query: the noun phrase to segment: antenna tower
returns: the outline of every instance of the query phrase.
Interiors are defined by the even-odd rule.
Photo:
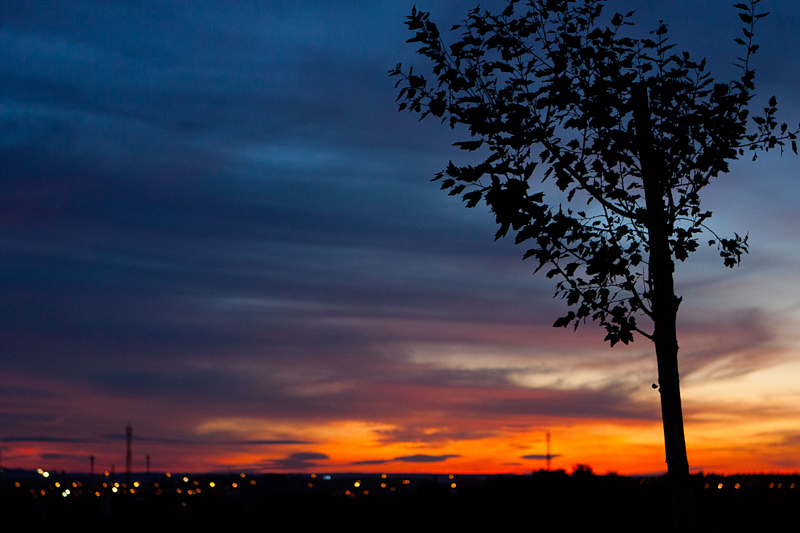
[[[126,454],[126,483],[129,489],[131,485],[131,478],[132,456],[131,450],[132,432],[132,428],[129,422],[126,428],[126,439],[127,443]]]

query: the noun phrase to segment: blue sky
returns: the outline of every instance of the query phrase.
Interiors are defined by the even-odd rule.
[[[493,242],[493,219],[481,208],[467,211],[428,180],[450,160],[462,157],[450,143],[460,139],[441,124],[397,112],[396,91],[387,73],[398,62],[425,68],[403,23],[414,2],[6,1],[0,7],[0,445],[6,464],[33,466],[44,460],[78,470],[90,453],[114,462],[126,423],[164,468],[282,468],[297,459],[344,469],[352,462],[421,456],[439,458],[464,470],[484,468],[490,452],[459,445],[484,439],[544,438],[546,428],[557,427],[566,440],[571,427],[593,436],[591,419],[618,427],[658,427],[657,397],[645,393],[655,378],[655,360],[644,338],[628,348],[611,350],[601,342],[605,332],[590,324],[573,334],[549,327],[563,310],[548,279],[535,276],[510,241]],[[748,409],[763,419],[769,411],[773,426],[747,429],[757,448],[796,442],[799,414],[785,398],[797,388],[775,389],[771,368],[781,377],[797,373],[798,274],[798,158],[771,154],[753,164],[741,161],[707,190],[706,202],[721,233],[750,233],[751,253],[735,271],[724,269],[712,251],[701,251],[678,269],[678,287],[683,296],[680,333],[690,439],[692,418],[721,420]],[[642,32],[664,18],[677,45],[707,59],[721,82],[737,74],[733,64],[740,22],[727,2],[609,2],[608,11],[636,9]],[[799,4],[773,0],[758,30],[757,107],[776,93],[783,121],[800,121]],[[473,2],[420,2],[444,28],[460,21]],[[336,452],[334,432],[368,443],[356,453]],[[523,471],[539,465],[518,457],[542,453],[539,443],[507,460]],[[563,460],[577,462],[615,462],[579,448]],[[772,465],[738,456],[711,464]],[[747,400],[713,391],[747,386]],[[367,444],[390,446],[379,457]],[[774,408],[769,391],[784,395]],[[708,433],[696,430],[698,448]]]

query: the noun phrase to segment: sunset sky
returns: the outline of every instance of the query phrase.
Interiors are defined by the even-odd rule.
[[[652,473],[665,471],[654,349],[645,338],[614,349],[603,343],[605,331],[590,322],[574,332],[551,327],[566,307],[510,240],[493,242],[495,228],[485,206],[469,210],[428,181],[460,152],[450,145],[461,138],[437,122],[397,111],[395,81],[386,74],[398,62],[428,71],[403,23],[414,1],[4,0],[0,5],[0,446],[2,466],[88,472],[90,454],[100,470],[125,467],[125,425],[133,426],[134,470],[143,470],[148,454],[154,471],[206,471],[522,473],[544,467],[545,434],[551,432],[554,469],[589,463],[597,472]],[[710,225],[721,234],[750,233],[750,254],[735,270],[725,269],[713,249],[703,249],[678,266],[680,366],[690,466],[706,472],[800,471],[800,158],[789,152],[740,161],[706,190],[704,205],[715,213]],[[608,1],[607,12],[637,10],[636,31],[652,30],[664,18],[678,47],[706,58],[719,82],[734,77],[740,23],[730,1]],[[755,110],[776,94],[782,121],[797,125],[800,114],[800,1],[763,1],[770,14],[757,28]],[[461,21],[475,1],[416,0],[444,30]]]

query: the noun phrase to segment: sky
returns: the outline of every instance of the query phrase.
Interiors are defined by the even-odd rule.
[[[0,449],[3,466],[87,472],[92,455],[99,470],[125,467],[125,426],[133,427],[133,469],[162,471],[523,473],[545,467],[546,434],[550,432],[554,469],[589,463],[597,472],[654,473],[665,471],[654,349],[646,338],[610,349],[601,328],[589,322],[573,332],[551,326],[565,309],[550,280],[537,274],[510,240],[494,241],[495,224],[484,206],[469,210],[429,181],[451,159],[463,157],[451,143],[462,139],[440,123],[397,111],[395,82],[387,73],[399,62],[427,71],[403,23],[412,1],[6,0],[0,4]],[[680,364],[689,461],[694,472],[797,472],[800,464],[800,160],[791,152],[737,162],[705,191],[704,204],[715,213],[710,223],[720,234],[749,233],[750,253],[734,271],[723,267],[714,250],[703,249],[678,266]],[[719,82],[732,78],[740,24],[729,2],[609,1],[608,12],[636,10],[637,30],[651,30],[663,18],[677,46],[707,59]],[[776,94],[782,121],[800,122],[800,4],[792,0],[771,0],[757,30],[755,109]],[[443,30],[462,20],[475,1],[418,1]]]

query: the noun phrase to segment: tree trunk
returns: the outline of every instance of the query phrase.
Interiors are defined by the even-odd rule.
[[[696,528],[684,432],[678,369],[678,349],[676,323],[679,301],[674,292],[674,266],[669,241],[671,223],[664,200],[665,190],[669,185],[664,166],[654,147],[650,118],[650,112],[646,87],[638,83],[633,89],[635,126],[646,205],[649,253],[649,278],[654,326],[653,339],[656,351],[666,457],[676,532],[694,532]]]

